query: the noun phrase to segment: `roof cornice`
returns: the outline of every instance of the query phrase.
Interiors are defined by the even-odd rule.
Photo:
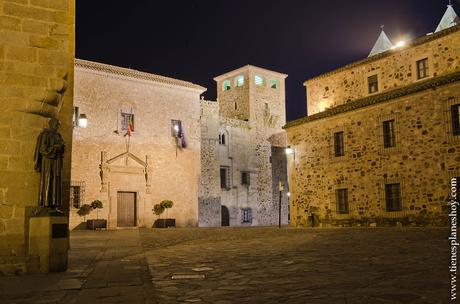
[[[460,71],[423,81],[387,92],[363,98],[311,115],[289,122],[282,128],[285,129],[318,120],[323,119],[359,109],[373,105],[390,101],[394,99],[429,89],[436,88],[436,87],[460,81]]]
[[[319,75],[304,81],[304,86],[309,82],[315,80],[327,77],[336,74],[345,70],[369,63],[397,54],[397,53],[406,51],[408,48],[420,45],[451,34],[456,32],[460,30],[460,24],[447,29],[428,35],[423,36],[416,39],[407,43],[407,46],[401,49],[397,49],[389,50],[379,54],[360,60],[351,63],[336,69]]]
[[[75,68],[79,68],[112,75],[117,76],[127,77],[139,80],[150,81],[163,85],[177,86],[193,90],[199,92],[200,94],[206,91],[207,89],[203,87],[190,82],[185,81],[163,76],[150,73],[143,72],[131,69],[110,65],[76,58],[74,64]]]
[[[284,79],[288,77],[288,75],[274,71],[259,67],[251,65],[247,65],[242,67],[228,72],[218,76],[214,77],[214,80],[217,82],[241,73],[248,71],[255,71],[255,72],[259,71],[259,72]]]

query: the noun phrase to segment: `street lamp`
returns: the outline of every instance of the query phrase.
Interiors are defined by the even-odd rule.
[[[288,145],[285,149],[285,151],[286,155],[290,155],[294,154],[294,149],[289,146]]]
[[[88,120],[86,114],[80,114],[78,118],[78,126],[82,128],[86,128],[88,124]]]

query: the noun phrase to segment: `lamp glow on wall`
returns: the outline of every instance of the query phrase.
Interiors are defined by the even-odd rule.
[[[285,151],[286,155],[290,155],[294,154],[294,149],[292,147],[288,146],[285,148]]]

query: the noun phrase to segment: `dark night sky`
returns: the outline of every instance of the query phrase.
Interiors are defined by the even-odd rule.
[[[348,0],[311,1],[307,0],[263,1],[237,0],[190,0],[148,1],[135,0],[131,1],[77,1],[76,38],[76,57],[163,75],[194,82],[208,88],[204,98],[215,101],[216,91],[213,77],[248,64],[259,66],[288,74],[286,85],[287,119],[291,120],[305,115],[305,91],[302,83],[307,79],[367,56],[379,34],[381,24],[385,24],[385,31],[394,44],[401,35],[414,38],[434,31],[446,8],[447,0],[390,0],[380,1]],[[460,0],[453,0],[454,8],[459,14]]]

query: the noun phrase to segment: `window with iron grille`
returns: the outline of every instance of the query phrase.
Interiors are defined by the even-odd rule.
[[[70,191],[70,205],[74,207],[75,208],[79,208],[84,204],[84,200],[85,186],[84,182],[71,182]]]
[[[349,213],[348,196],[348,190],[346,189],[338,189],[336,190],[337,208],[337,213],[341,214],[345,214]]]
[[[220,167],[220,179],[221,189],[230,189],[231,186],[230,181],[230,168],[225,166],[221,166],[223,167]]]
[[[374,93],[378,91],[378,79],[377,75],[373,75],[368,77],[368,90],[369,94]]]
[[[453,135],[456,136],[460,135],[460,104],[455,104],[457,105],[452,105],[450,109],[451,109],[451,119]]]
[[[386,207],[386,211],[390,212],[393,211],[400,211],[402,210],[401,197],[401,191],[399,182],[394,184],[385,184],[385,195]]]
[[[419,60],[416,62],[417,70],[417,77],[418,79],[422,79],[428,77],[429,75],[428,58],[424,58],[424,59]]]
[[[393,118],[392,120],[388,120],[383,122],[383,131],[384,147],[387,148],[395,147],[396,145],[395,132],[395,121]]]
[[[131,123],[131,131],[134,131],[134,114],[121,112],[121,130],[123,131],[127,131],[129,128]]]
[[[343,135],[343,131],[339,132],[335,132],[334,135],[334,154],[336,157],[343,156],[344,156],[344,144]]]
[[[245,208],[247,209],[241,209],[241,222],[244,223],[251,223],[252,221],[252,210],[249,208]]]
[[[241,174],[241,184],[244,185],[249,185],[250,183],[250,176],[249,172],[242,171]]]

